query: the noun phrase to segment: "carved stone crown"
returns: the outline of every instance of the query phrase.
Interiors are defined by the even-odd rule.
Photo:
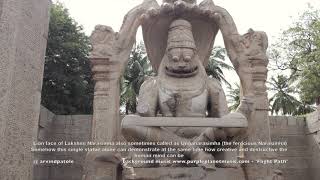
[[[177,1],[183,1],[187,3],[191,3],[195,4],[198,2],[195,0],[163,0],[163,3],[175,3]]]
[[[168,37],[168,44],[167,49],[170,49],[179,47],[183,47],[187,48],[196,49],[196,47],[194,39],[192,32],[192,25],[187,21],[183,19],[179,19],[172,22],[169,28]]]

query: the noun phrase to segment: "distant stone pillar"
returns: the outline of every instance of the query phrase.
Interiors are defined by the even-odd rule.
[[[28,180],[32,180],[33,157],[31,150],[33,140],[36,140],[38,123],[40,111],[40,102],[42,85],[44,61],[45,51],[47,40],[49,17],[49,9],[50,1],[46,0],[34,0],[22,1],[0,0],[0,180],[7,180],[19,179]]]

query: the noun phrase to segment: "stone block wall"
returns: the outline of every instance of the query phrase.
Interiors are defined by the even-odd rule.
[[[286,180],[318,180],[320,176],[320,158],[319,141],[320,143],[319,133],[309,133],[313,126],[308,128],[307,124],[317,124],[320,119],[319,112],[308,115],[306,122],[305,117],[275,116],[269,116],[271,135],[272,141],[288,141],[288,151],[276,154],[276,158],[281,159],[288,159],[289,163],[276,167],[283,171]],[[91,133],[91,125],[92,115],[75,115],[71,116],[59,115],[55,115],[43,107],[42,107],[40,116],[38,138],[40,140],[55,141],[89,141]],[[66,166],[34,167],[38,174],[38,176],[33,180],[77,180],[81,179],[85,157],[85,153],[81,152],[77,153],[56,153],[42,154],[41,158],[48,159],[73,159],[76,163],[71,166]]]
[[[311,157],[310,166],[310,171],[312,179],[316,180],[320,179],[320,106],[319,106],[316,111],[306,116],[308,117],[306,118],[307,124],[307,134],[310,151],[310,159]]]
[[[271,135],[271,141],[287,141],[288,145],[288,152],[280,152],[276,154],[276,159],[288,159],[288,163],[279,165],[276,166],[283,171],[285,179],[288,180],[312,180],[309,172],[311,157],[310,150],[310,146],[306,134],[306,126],[305,117],[278,116],[269,116]]]
[[[47,140],[51,138],[50,136],[53,131],[52,126],[54,124],[52,124],[56,117],[56,115],[43,106],[41,106],[40,113],[39,121],[38,126],[38,132],[37,137],[38,141],[43,141]]]
[[[50,111],[43,106],[41,106],[40,114],[39,118],[38,127],[37,141],[49,141],[53,132],[52,126],[52,122],[53,122],[56,116]],[[39,166],[35,165],[33,170],[34,178],[32,179],[37,180],[42,180],[49,179],[50,169],[50,167],[46,166]],[[48,152],[36,152],[38,153],[34,153],[34,158],[39,160],[42,159],[47,159],[52,156],[52,153]]]
[[[40,111],[40,102],[42,83],[45,51],[46,47],[49,19],[49,10],[50,0],[28,0],[22,1],[4,0],[0,0],[0,180],[32,180],[32,167],[33,157],[31,151],[31,143],[36,136],[37,131],[37,127]]]
[[[55,141],[72,141],[85,142],[90,141],[91,133],[91,123],[92,115],[75,115],[69,116],[61,115],[57,115],[55,119],[52,124],[52,131],[50,140]],[[79,180],[81,179],[86,152],[56,152],[58,153],[53,153],[51,158],[56,159],[70,159],[74,160],[74,164],[71,166],[55,166],[50,169],[50,180]]]
[[[38,141],[72,141],[85,142],[90,141],[91,131],[92,115],[71,115],[67,116],[63,115],[56,115],[54,114],[44,107],[41,107],[41,113],[39,121]],[[74,164],[70,165],[61,165],[39,166],[38,165],[34,166],[34,180],[80,180],[82,176],[83,166],[86,153],[84,152],[56,152],[52,153],[36,153],[36,159],[57,159],[59,160],[70,159],[74,160]]]

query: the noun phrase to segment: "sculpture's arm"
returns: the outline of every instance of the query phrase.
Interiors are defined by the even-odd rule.
[[[208,95],[209,93],[208,102],[208,116],[211,117],[221,117],[228,114],[228,108],[226,98],[223,90],[221,86],[220,82],[214,79],[208,78]]]
[[[158,103],[158,91],[157,78],[153,77],[151,78],[150,78],[143,83],[140,88],[138,99],[137,111],[139,115],[144,116],[151,116],[153,117],[157,115]]]
[[[223,116],[232,118],[233,117],[239,117],[239,118],[243,117],[243,115],[241,111],[240,112],[238,111],[233,113],[229,113],[226,97],[220,83],[216,80],[212,79],[208,79],[208,89],[209,95],[208,108],[209,106],[208,113],[209,117],[223,117]],[[243,128],[222,128],[216,130],[215,135],[218,139],[221,139],[229,137],[230,138],[234,137],[240,133],[242,132]]]

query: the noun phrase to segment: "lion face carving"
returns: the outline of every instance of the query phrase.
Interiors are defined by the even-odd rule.
[[[196,58],[195,52],[196,48],[192,32],[191,24],[187,21],[182,19],[177,20],[173,21],[169,28],[168,37],[168,44],[166,53],[166,57],[164,58],[165,62],[165,71],[167,75],[179,78],[185,78],[193,76],[197,74],[198,70],[198,64]]]
[[[173,48],[169,50],[168,50],[167,54],[168,58],[165,68],[166,68],[166,73],[167,75],[179,78],[185,78],[193,76],[197,74],[198,70],[198,63],[195,62],[195,53],[193,49],[189,48]]]

